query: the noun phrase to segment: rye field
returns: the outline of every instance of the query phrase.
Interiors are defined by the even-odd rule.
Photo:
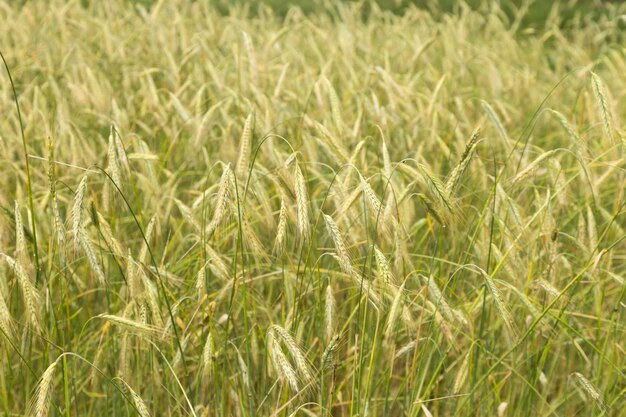
[[[367,2],[327,2],[313,14],[294,7],[281,14],[264,5],[180,0],[154,2],[0,1],[0,110],[0,413],[4,416],[192,416],[277,417],[306,416],[624,416],[626,395],[626,130],[626,5],[596,1],[601,14],[574,13],[565,21],[557,1],[539,26],[525,23],[531,1],[506,12],[494,1],[475,8],[459,3],[451,14],[410,7],[398,15]]]

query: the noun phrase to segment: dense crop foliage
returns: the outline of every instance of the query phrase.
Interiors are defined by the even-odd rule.
[[[623,43],[624,7],[605,5],[604,16],[594,21],[577,14],[564,29],[558,13],[551,13],[540,31],[524,27],[524,8],[512,19],[495,6],[434,17],[414,8],[399,16],[370,7],[365,21],[359,4],[333,6],[324,13],[305,15],[296,8],[278,17],[270,9],[233,7],[226,15],[201,1],[161,1],[148,8],[118,0],[102,2],[0,2],[0,47],[13,80],[3,71],[0,85],[0,409],[5,415],[110,416],[329,416],[619,415],[626,405],[626,292],[625,133],[619,123],[626,118],[626,50]]]

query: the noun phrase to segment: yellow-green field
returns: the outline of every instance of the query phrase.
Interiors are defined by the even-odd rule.
[[[310,16],[296,9],[280,16],[261,6],[234,6],[225,14],[202,0],[161,1],[148,8],[121,0],[94,2],[0,1],[0,49],[6,62],[0,77],[0,409],[2,416],[490,416],[621,416],[626,405],[626,135],[619,122],[626,119],[626,6],[605,4],[599,17],[579,14],[562,23],[556,7],[539,30],[524,26],[524,6],[513,19],[495,6],[459,7],[452,16],[411,9],[399,16],[360,4],[328,5]]]

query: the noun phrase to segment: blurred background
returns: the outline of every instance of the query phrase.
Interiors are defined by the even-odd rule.
[[[469,7],[476,10],[492,11],[494,5],[513,19],[522,12],[524,17],[519,27],[541,29],[552,15],[558,14],[561,19],[561,24],[565,26],[587,20],[594,20],[607,13],[611,3],[617,3],[622,0],[453,0],[343,0],[362,4],[365,19],[371,7],[376,7],[397,14],[402,14],[409,8],[414,7],[427,10],[434,15],[440,15],[459,12],[463,7]],[[231,7],[246,7],[253,15],[264,7],[268,7],[281,16],[285,14],[295,5],[305,13],[322,13],[330,10],[340,1],[324,0],[215,0],[214,3],[226,14]],[[153,1],[145,0],[134,0],[148,6]]]

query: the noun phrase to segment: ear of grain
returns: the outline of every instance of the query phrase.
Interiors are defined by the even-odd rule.
[[[335,89],[330,81],[326,78],[324,78],[325,83],[327,88],[331,109],[332,118],[336,128],[341,133],[345,125],[341,113],[341,108],[339,99]]]
[[[183,356],[187,348],[187,346],[189,342],[190,334],[186,334],[183,338],[180,345],[180,349],[177,349],[174,357],[172,361],[171,365],[174,370],[176,370],[180,371],[180,368],[183,361]]]
[[[470,351],[465,356],[455,376],[453,388],[452,392],[455,394],[459,394],[461,391],[467,379],[469,369],[470,359]]]
[[[206,269],[210,261],[209,259],[199,270],[196,276],[195,284],[195,288],[198,296],[198,300],[202,300],[206,293]]]
[[[148,251],[149,247],[148,246],[151,240],[153,235],[156,222],[156,215],[153,215],[150,220],[146,228],[144,233],[145,237],[145,240],[142,239],[142,246],[138,258],[138,262],[141,264],[145,264]]]
[[[145,299],[148,305],[150,310],[153,323],[159,328],[163,328],[164,324],[161,315],[161,311],[158,296],[158,291],[156,285],[148,277],[142,269],[140,272],[142,280],[145,290]]]
[[[418,193],[417,196],[428,214],[434,218],[438,223],[444,227],[446,227],[447,223],[445,219],[444,214],[439,211],[434,203],[425,195],[421,193]]]
[[[107,171],[109,171],[112,178],[116,185],[121,188],[123,186],[121,172],[120,163],[116,143],[116,137],[113,124],[110,128],[110,134],[108,140],[108,148],[107,152],[108,166]]]
[[[214,211],[212,219],[207,228],[206,233],[210,234],[215,231],[225,217],[230,205],[231,201],[230,189],[231,185],[231,173],[230,164],[227,164],[225,167],[219,182],[218,189]]]
[[[374,246],[374,251],[378,274],[379,278],[383,280],[387,284],[396,282],[391,269],[391,267],[387,259],[377,246]]]
[[[54,144],[50,135],[48,138],[48,169],[49,191],[52,202],[52,207],[55,230],[57,237],[57,242],[60,248],[63,244],[65,239],[65,229],[60,217],[56,187],[56,169],[55,171],[56,162],[54,159]],[[63,252],[60,251],[62,257]]]
[[[304,240],[308,240],[310,234],[310,230],[308,210],[308,200],[306,182],[299,165],[296,160],[294,176],[295,178],[295,191],[297,210],[297,224],[300,235]]]
[[[285,204],[284,199],[281,198],[281,204],[279,214],[279,219],[275,237],[273,249],[273,253],[277,255],[281,253],[284,247],[285,239],[286,235],[287,221],[287,209]]]
[[[24,227],[21,214],[17,201],[15,201],[14,204],[15,233],[16,237],[16,241],[15,245],[16,249],[15,257],[23,264],[28,260],[28,255],[26,247],[26,240],[25,236]]]
[[[555,149],[543,153],[543,154],[538,157],[525,168],[512,178],[510,181],[513,184],[519,183],[521,181],[526,178],[535,171],[536,171],[542,162],[551,158],[555,156],[559,150]]]
[[[452,194],[458,185],[471,159],[471,157],[476,148],[480,133],[480,129],[476,129],[472,135],[469,142],[468,142],[459,162],[452,171],[449,176],[445,184],[445,190],[448,195],[452,195]]]
[[[5,336],[11,338],[14,333],[14,325],[13,321],[11,317],[10,311],[7,305],[4,297],[1,290],[0,293],[0,329],[4,332]]]
[[[160,334],[160,329],[155,326],[153,326],[123,317],[109,314],[100,314],[98,317],[108,321],[124,330],[134,333],[138,335],[143,336],[150,338],[153,338]]]
[[[149,409],[140,395],[135,392],[127,382],[121,379],[125,386],[130,396],[134,406],[139,416],[140,417],[150,417]]]
[[[7,262],[14,271],[23,296],[24,303],[26,307],[27,319],[31,326],[36,330],[41,331],[39,310],[40,302],[40,296],[35,286],[30,277],[28,277],[24,269],[17,260],[14,259],[5,254],[2,254]]]
[[[85,175],[81,180],[75,194],[72,210],[72,230],[75,246],[80,243],[82,236],[84,224],[84,219],[85,201],[87,182],[87,176]]]
[[[307,382],[313,378],[310,366],[303,353],[295,340],[287,330],[277,325],[273,325],[269,328],[278,335],[282,340],[291,356],[296,364],[296,368],[304,381]]]
[[[612,144],[614,141],[614,136],[612,122],[612,117],[605,89],[604,84],[598,75],[591,71],[591,79],[593,91],[597,102],[600,115],[602,120],[604,132],[607,137]]]
[[[250,113],[245,120],[240,140],[240,144],[239,157],[236,166],[236,174],[238,178],[245,179],[247,176],[247,171],[249,167],[251,152],[251,144],[254,118],[253,113]]]
[[[439,288],[433,276],[428,277],[420,275],[423,281],[428,287],[428,293],[429,297],[438,310],[440,311],[442,316],[449,322],[452,323],[456,322],[456,317],[452,309],[449,305],[443,294]]]
[[[353,275],[353,269],[347,250],[346,246],[339,230],[333,219],[329,215],[323,214],[327,227],[335,246],[337,253],[337,257],[341,267],[345,273]]]
[[[106,279],[103,271],[99,263],[96,255],[95,250],[91,242],[84,231],[85,230],[79,230],[79,234],[78,236],[80,245],[84,252],[92,269],[96,276],[100,285],[105,286],[106,284]]]
[[[503,143],[508,150],[509,147],[509,139],[507,134],[499,118],[490,104],[483,100],[481,100],[481,104],[486,113],[498,132],[501,138]]]
[[[386,341],[392,340],[394,335],[393,333],[395,329],[397,319],[402,309],[402,298],[404,294],[405,283],[403,283],[398,289],[391,306],[389,312],[384,333],[384,337]]]
[[[340,338],[338,334],[335,334],[329,341],[327,346],[323,353],[321,361],[321,370],[326,371],[333,367],[335,363],[335,355],[339,347],[339,342]]]
[[[482,274],[487,284],[487,286],[491,294],[497,309],[500,316],[511,336],[515,337],[517,334],[517,330],[513,319],[508,307],[505,303],[502,295],[500,291],[491,277],[485,271]]]
[[[110,225],[102,216],[98,211],[96,214],[97,218],[97,222],[96,222],[98,229],[101,233],[109,248],[110,248],[114,255],[120,258],[123,258],[125,254],[121,244],[119,242],[115,237]]]
[[[202,376],[204,381],[207,382],[211,377],[213,373],[214,359],[213,357],[214,353],[214,341],[212,332],[209,331],[203,348],[202,359]]]
[[[325,332],[326,340],[330,341],[334,333],[335,329],[335,315],[336,313],[335,298],[330,284],[326,286],[325,295],[325,307],[324,312]]]
[[[278,342],[272,338],[269,345],[270,355],[274,368],[280,379],[286,380],[293,391],[298,392],[300,388],[299,387],[298,377],[295,371],[284,354]]]
[[[436,199],[440,205],[450,212],[454,211],[454,205],[452,199],[445,186],[426,166],[422,164],[418,164],[418,170],[421,175],[425,181],[431,193]]]
[[[237,358],[238,363],[241,375],[242,381],[245,387],[249,390],[250,390],[250,380],[248,368],[244,360],[239,351],[240,350],[236,350]]]
[[[578,372],[574,372],[569,376],[573,378],[575,383],[582,389],[584,393],[592,399],[598,406],[603,411],[607,409],[607,406],[604,402],[602,394],[600,392],[591,381],[590,381],[582,374]]]
[[[49,415],[49,410],[52,398],[52,392],[54,381],[57,362],[56,360],[51,363],[42,375],[35,390],[35,392],[27,411],[27,416],[32,417],[45,417]]]

